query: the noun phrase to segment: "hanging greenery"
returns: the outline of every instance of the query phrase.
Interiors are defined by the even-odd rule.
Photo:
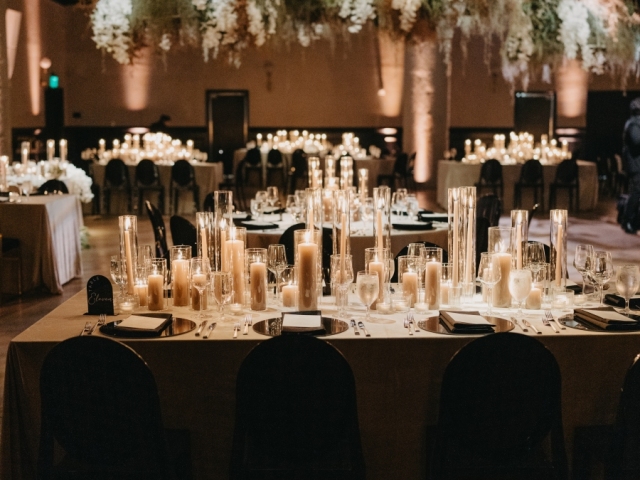
[[[325,38],[337,32],[356,34],[369,22],[398,39],[419,40],[426,30],[435,31],[446,62],[450,63],[452,44],[456,32],[460,32],[463,45],[474,35],[483,36],[489,46],[494,39],[499,39],[503,74],[508,81],[527,83],[531,73],[544,66],[557,66],[566,59],[579,59],[585,70],[596,73],[610,73],[623,76],[639,73],[640,47],[640,19],[632,0],[85,0],[89,3],[93,37],[97,48],[109,53],[121,64],[130,63],[140,49],[150,47],[163,53],[180,46],[200,46],[205,61],[225,55],[230,63],[240,66],[243,51],[251,47],[261,47],[274,38],[307,46],[317,39]]]

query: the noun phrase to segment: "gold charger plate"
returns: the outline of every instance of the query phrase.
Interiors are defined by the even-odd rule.
[[[114,326],[121,321],[110,322],[100,327],[100,333],[109,336],[121,338],[157,338],[170,337],[184,334],[196,329],[196,323],[193,321],[185,318],[173,317],[172,322],[157,335],[142,331],[140,333],[126,332],[120,331],[114,328]]]

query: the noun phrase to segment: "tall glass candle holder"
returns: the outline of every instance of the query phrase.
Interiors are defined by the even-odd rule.
[[[140,265],[136,265],[135,271],[136,271],[134,290],[134,294],[138,296],[139,302],[138,302],[141,307],[147,306],[148,302],[148,284],[149,266],[144,264]]]
[[[353,158],[349,156],[345,155],[340,158],[340,185],[341,189],[346,189],[353,185]]]
[[[322,230],[317,230],[305,229],[294,231],[295,264],[297,273],[298,287],[298,307],[300,311],[318,310],[318,293],[322,278]]]
[[[360,198],[364,200],[369,196],[368,190],[369,176],[369,170],[365,168],[359,168],[358,171],[358,186]]]
[[[336,163],[335,158],[331,155],[326,155],[324,158],[324,165],[325,173],[326,177],[335,177],[336,171]]]
[[[251,298],[250,309],[256,311],[264,311],[267,307],[267,249],[261,248],[249,248],[245,250],[245,258],[246,272],[248,280],[248,284],[251,294]]]
[[[410,303],[409,308],[413,307],[418,298],[419,286],[419,262],[420,260],[418,256],[405,255],[405,256],[398,256],[398,274],[399,284],[402,285],[402,290],[404,294],[410,294]]]
[[[440,283],[440,303],[443,305],[450,305],[450,295],[449,295],[452,285],[452,265],[449,263],[442,264]]]
[[[135,267],[137,263],[138,242],[137,235],[137,217],[132,215],[119,216],[119,229],[120,251],[121,258],[125,260],[126,276],[126,290],[129,295],[134,295],[135,275]]]
[[[214,250],[214,245],[212,231],[214,215],[213,212],[196,212],[197,253],[202,259],[203,263],[206,263],[209,268],[213,268],[215,259]]]
[[[421,255],[424,266],[424,283],[425,295],[424,299],[425,307],[429,310],[438,310],[440,307],[440,285],[442,274],[442,263],[443,253],[441,248],[435,247],[426,247],[421,250]]]
[[[526,246],[528,241],[528,216],[529,212],[526,210],[511,210],[511,225],[515,230],[515,245],[514,249],[515,257],[515,265],[517,269],[522,269],[526,262],[525,259]]]
[[[21,143],[21,162],[25,167],[28,163],[30,150],[30,142],[26,141]]]
[[[318,169],[309,169],[309,188],[313,189],[317,189],[322,188],[322,170]]]
[[[192,254],[192,247],[185,245],[171,246],[171,259],[170,263],[171,267],[171,277],[173,306],[189,306],[189,290],[190,268],[190,261]]]
[[[337,190],[340,188],[339,179],[338,177],[326,175],[325,178],[324,185],[325,189],[332,190]]]
[[[60,161],[63,162],[67,161],[67,140],[65,139],[60,139],[59,143],[59,147]]]
[[[462,288],[461,293],[464,301],[470,301],[475,293],[476,289],[475,275],[476,265],[476,187],[460,187],[460,195],[462,211],[463,238],[462,243],[464,246],[463,254],[461,254],[461,284]]]
[[[223,268],[223,262],[226,266],[228,262],[228,255],[225,254],[225,249],[228,231],[230,227],[233,223],[232,219],[233,205],[233,193],[230,191],[214,191],[214,206],[212,231],[213,239],[213,249],[212,254],[213,258],[212,267],[215,271],[229,271],[229,268]]]
[[[240,305],[244,304],[245,281],[245,257],[246,235],[246,228],[242,227],[236,227],[231,225],[228,231],[228,237],[225,241],[224,247],[225,261],[223,271],[230,272],[232,276],[233,296],[232,303]]]
[[[493,254],[493,269],[499,269],[501,273],[501,277],[499,281],[493,288],[493,307],[511,307],[511,295],[508,287],[513,257],[513,249],[515,241],[515,229],[511,227],[489,227],[488,232],[488,252]]]
[[[389,248],[381,249],[374,247],[365,249],[365,270],[369,273],[375,272],[378,274],[379,286],[379,290],[378,297],[371,306],[372,309],[377,309],[377,303],[384,303],[385,291],[385,282],[388,277],[388,260],[392,258]]]
[[[164,287],[166,275],[167,265],[166,259],[154,258],[150,262],[147,280],[147,289],[148,299],[147,297],[148,309],[151,311],[159,311],[165,309],[164,294]]]
[[[452,276],[451,281],[452,287],[459,287],[463,271],[461,267],[463,262],[462,255],[464,251],[464,210],[462,204],[460,188],[448,188],[448,247],[449,257],[451,261]]]
[[[327,223],[333,223],[334,219],[333,217],[334,213],[334,199],[333,195],[335,190],[327,189],[322,189],[322,203],[323,217],[323,221]]]
[[[391,251],[391,195],[390,188],[386,186],[383,186],[373,189],[374,209],[373,222],[374,246],[379,249],[387,248]]]
[[[351,195],[349,191],[341,190],[333,192],[333,254],[345,254],[349,255],[351,253],[350,246],[350,223],[351,217],[350,213],[351,203]]]
[[[550,210],[550,248],[551,252],[550,259],[550,283],[557,287],[566,287],[567,260],[567,220],[568,214],[567,210],[561,209]]]
[[[322,229],[323,216],[322,197],[322,190],[307,188],[305,192],[306,220],[306,228],[310,230],[316,228]]]

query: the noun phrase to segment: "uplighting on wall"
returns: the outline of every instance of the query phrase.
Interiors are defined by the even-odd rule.
[[[35,116],[40,113],[40,100],[41,96],[40,75],[40,65],[42,49],[40,22],[40,0],[24,0],[25,19],[27,43],[27,61],[30,97],[31,109],[31,113]]]
[[[6,38],[7,48],[8,70],[8,78],[11,79],[14,71],[19,35],[22,13],[12,9],[7,9],[5,16]]]
[[[391,38],[388,33],[380,30],[375,41],[376,47],[376,56],[378,79],[378,89],[377,94],[379,98],[381,113],[387,117],[397,117],[401,114],[404,75],[404,65],[405,45],[403,39]]]
[[[148,106],[149,90],[149,86],[151,71],[151,52],[148,48],[140,51],[140,55],[134,59],[133,64],[120,66],[120,71],[123,88],[123,101],[124,105],[128,110],[135,111],[143,110]]]
[[[588,89],[588,74],[582,67],[579,61],[575,60],[567,60],[563,66],[557,71],[556,78],[558,109],[558,114],[563,117],[570,118],[575,118],[585,114],[587,101]]]

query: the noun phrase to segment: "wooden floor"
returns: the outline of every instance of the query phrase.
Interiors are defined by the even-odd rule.
[[[7,349],[11,339],[37,321],[53,309],[84,288],[88,279],[92,276],[98,274],[109,276],[109,257],[118,252],[118,216],[87,216],[83,219],[88,230],[90,248],[82,250],[83,276],[66,284],[62,295],[53,295],[42,292],[31,292],[19,298],[4,298],[0,313],[0,400],[4,387],[4,373]],[[615,200],[607,197],[599,202],[598,210],[570,218],[568,258],[572,258],[575,245],[581,243],[591,243],[598,248],[612,251],[615,263],[633,263],[640,264],[640,236],[625,234],[615,222]],[[548,243],[549,233],[548,216],[545,214],[531,223],[530,238]],[[149,220],[141,215],[138,226],[140,244],[153,244],[153,234]],[[419,199],[421,207],[437,211],[443,211],[435,203],[435,191],[430,190],[419,194]],[[571,266],[569,274],[573,280],[578,281],[579,277]],[[504,215],[500,223],[509,223],[511,221]],[[168,217],[164,223],[169,226]]]

